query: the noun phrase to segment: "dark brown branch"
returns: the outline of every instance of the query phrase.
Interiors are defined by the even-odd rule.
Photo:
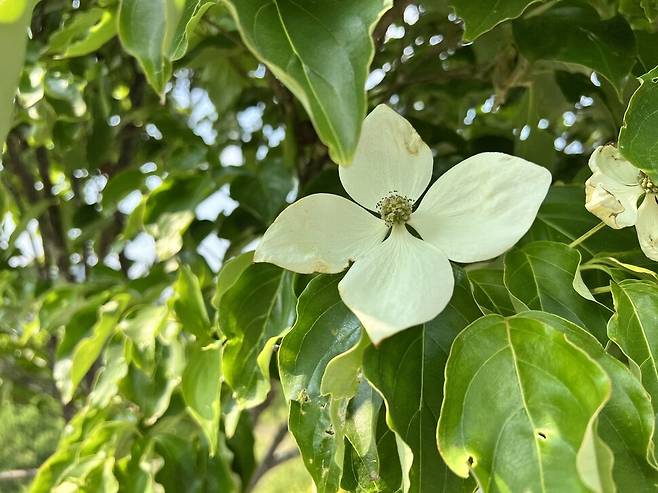
[[[281,455],[277,455],[277,450],[287,435],[288,431],[287,422],[281,425],[273,439],[263,459],[254,473],[247,486],[245,489],[245,493],[249,493],[254,490],[255,487],[258,482],[267,472],[283,462],[290,459],[294,458],[297,454],[286,453]]]

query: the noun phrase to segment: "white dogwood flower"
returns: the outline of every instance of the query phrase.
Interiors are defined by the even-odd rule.
[[[586,208],[609,226],[616,229],[632,226],[636,227],[639,242],[643,252],[648,258],[658,261],[658,186],[645,174],[626,160],[614,145],[605,145],[597,148],[590,157],[589,166],[593,173],[586,183]],[[638,207],[641,196],[643,199]]]
[[[354,263],[338,285],[341,300],[356,314],[374,344],[406,328],[426,322],[437,316],[450,301],[455,283],[449,259],[458,262],[477,262],[498,256],[514,245],[530,227],[551,183],[551,175],[546,169],[519,158],[499,153],[482,153],[469,158],[450,169],[433,184],[415,210],[414,206],[429,184],[433,168],[433,154],[408,121],[386,106],[380,104],[365,120],[353,161],[350,166],[339,168],[340,179],[346,191],[360,206],[345,198],[330,194],[316,194],[302,198],[285,209],[268,229],[255,253],[254,261],[272,263],[298,273],[339,273]]]

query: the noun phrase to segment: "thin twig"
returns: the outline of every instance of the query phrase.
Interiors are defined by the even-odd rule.
[[[287,422],[281,425],[273,439],[263,459],[256,470],[253,474],[245,490],[245,493],[251,493],[260,479],[270,470],[281,463],[296,456],[294,455],[288,457],[288,453],[277,457],[276,451],[286,437],[288,432]]]

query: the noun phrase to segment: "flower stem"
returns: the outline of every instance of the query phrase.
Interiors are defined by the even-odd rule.
[[[590,290],[592,294],[597,295],[595,294],[600,294],[607,293],[611,292],[611,286],[607,285],[609,286],[604,286],[593,288]]]
[[[573,248],[577,246],[600,230],[605,227],[605,222],[601,222],[593,227],[571,243],[570,242],[569,247]]]

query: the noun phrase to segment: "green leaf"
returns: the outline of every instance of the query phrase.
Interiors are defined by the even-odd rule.
[[[366,377],[382,395],[386,404],[387,413],[386,420],[388,425],[409,448],[413,455],[409,476],[411,492],[440,491],[453,492],[473,490],[473,483],[454,476],[440,457],[435,438],[435,432],[443,395],[442,391],[444,368],[452,342],[462,329],[482,315],[472,296],[467,278],[462,270],[455,270],[456,281],[454,293],[450,303],[437,318],[420,326],[408,329],[384,341],[377,347],[368,347],[364,360],[364,372]]]
[[[392,6],[392,0],[328,0],[299,3],[292,0],[225,0],[248,47],[298,98],[308,113],[321,140],[329,147],[332,159],[339,164],[348,164],[351,160],[357,144],[361,126],[366,110],[365,84],[374,49],[371,33],[382,14]]]
[[[221,372],[221,344],[217,342],[205,347],[197,345],[191,345],[188,350],[187,357],[188,362],[182,376],[181,388],[183,397],[191,415],[200,425],[209,443],[210,455],[214,456],[217,449],[217,443],[219,430],[220,410]]]
[[[296,323],[282,341],[279,353],[279,373],[285,397],[290,403],[289,428],[296,440],[305,464],[315,483],[318,493],[333,493],[338,491],[342,470],[344,447],[344,432],[343,428],[347,403],[347,399],[331,399],[321,393],[322,377],[329,363],[337,356],[356,346],[361,336],[361,327],[359,321],[341,301],[337,287],[340,277],[324,275],[313,278],[299,298]]]
[[[180,270],[178,279],[174,286],[174,296],[172,299],[172,305],[175,312],[184,329],[193,334],[202,342],[208,340],[211,335],[211,323],[208,315],[198,279],[188,265],[183,265]]]
[[[606,332],[607,323],[611,313],[609,309],[595,300],[583,284],[579,271],[581,257],[579,252],[562,243],[543,241],[537,241],[509,251],[504,257],[505,271],[505,283],[515,302],[520,303],[516,311],[522,311],[527,309],[540,310],[555,314],[567,319],[583,327],[595,336],[603,343],[607,340]]]
[[[29,3],[28,0],[2,0],[0,3],[0,24],[8,24],[17,22],[23,16],[27,9]]]
[[[598,418],[598,433],[614,454],[613,476],[617,485],[623,485],[624,490],[636,492],[654,492],[658,481],[658,472],[653,454],[654,414],[650,397],[639,381],[626,366],[604,350],[597,340],[583,329],[574,324],[554,315],[543,312],[526,312],[515,318],[538,320],[565,334],[569,340],[583,350],[605,370],[612,382],[612,394]]]
[[[12,125],[13,111],[13,103],[21,73],[23,67],[27,38],[27,31],[31,18],[31,3],[26,0],[0,2],[0,46],[13,48],[3,50],[0,60],[3,68],[3,75],[0,79],[0,148],[4,145],[7,134]]]
[[[117,32],[116,11],[93,7],[89,10],[76,13],[69,22],[51,36],[49,40],[49,53],[56,54],[58,58],[69,58],[87,55],[98,50],[107,42],[115,36]]]
[[[468,277],[471,282],[475,299],[481,309],[485,314],[492,313],[498,313],[504,315],[511,315],[515,313],[514,307],[508,291],[504,283],[503,275],[504,273],[502,269],[484,268],[467,272]]]
[[[246,209],[262,221],[265,225],[269,225],[286,205],[286,197],[293,188],[293,178],[290,172],[284,165],[282,161],[277,159],[262,162],[249,174],[236,177],[231,184],[231,196],[240,203],[240,206]]]
[[[177,340],[173,340],[167,345],[158,344],[156,349],[155,366],[152,370],[146,371],[131,365],[127,375],[121,382],[120,389],[124,396],[138,405],[145,424],[149,426],[155,423],[165,412],[169,406],[173,393],[180,384],[185,362],[184,348]]]
[[[589,492],[577,466],[577,455],[583,453],[584,442],[600,411],[610,395],[611,385],[609,378],[600,366],[549,324],[517,316],[507,319],[497,315],[489,315],[472,324],[455,339],[446,368],[445,396],[438,425],[438,441],[442,456],[457,475],[466,477],[472,472],[485,492],[496,491]]]
[[[620,16],[601,21],[596,10],[586,3],[574,1],[564,1],[557,4],[552,8],[538,15],[534,15],[519,19],[513,23],[514,36],[522,54],[531,61],[548,60],[585,67],[602,75],[614,86],[620,98],[629,75],[635,63],[636,46],[633,32],[624,18]]]
[[[449,3],[454,6],[457,15],[463,19],[464,23],[464,39],[468,41],[472,41],[502,22],[519,16],[532,4],[541,0],[500,0],[492,4],[467,0],[453,0]]]
[[[58,388],[62,395],[62,399],[65,403],[71,400],[78,385],[100,355],[105,343],[115,331],[121,316],[130,299],[129,294],[119,294],[100,308],[97,321],[88,337],[83,338],[78,342],[70,353],[61,355],[55,365],[54,375]]]
[[[618,284],[611,284],[612,290],[615,312],[608,325],[608,334],[611,340],[617,344],[632,363],[631,368],[637,370],[644,387],[651,396],[658,417],[658,366],[656,362],[658,358],[658,326],[656,322],[658,315],[658,290],[655,283],[647,281],[626,280]]]
[[[118,19],[118,33],[124,49],[138,60],[144,72],[149,83],[158,94],[163,95],[167,81],[171,78],[172,69],[171,60],[169,56],[178,23],[180,20],[185,0],[121,0]]]
[[[658,183],[658,155],[655,150],[656,142],[658,142],[658,66],[639,79],[641,84],[630,99],[628,107],[624,116],[624,122],[619,135],[619,149],[625,158],[648,175]]]
[[[245,270],[252,264],[254,251],[250,251],[237,256],[227,261],[222,267],[217,278],[217,287],[212,301],[214,308],[219,308],[220,301],[222,297],[228,290],[240,277]]]
[[[217,0],[185,0],[184,10],[181,16],[181,20],[178,25],[172,41],[171,56],[171,60],[177,60],[183,57],[187,51],[189,43],[189,38],[200,20],[207,10],[217,3]]]
[[[293,275],[271,264],[251,264],[224,294],[219,303],[219,326],[222,333],[226,338],[222,365],[224,378],[233,391],[234,397],[242,408],[253,407],[264,400],[270,388],[269,375],[269,364],[274,345],[290,326],[294,318],[294,309],[295,297],[292,284]]]

